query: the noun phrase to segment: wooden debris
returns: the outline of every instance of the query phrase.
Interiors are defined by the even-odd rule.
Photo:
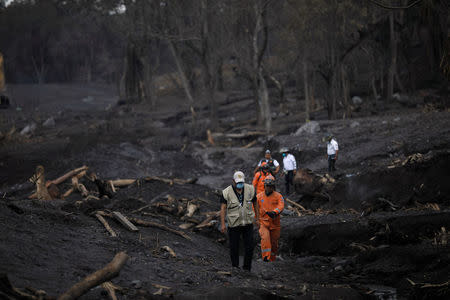
[[[218,217],[220,215],[220,211],[216,211],[218,212],[212,212],[215,213],[211,215],[206,218],[206,219],[196,226],[194,227],[197,229],[198,229],[211,226],[211,221]]]
[[[299,168],[293,180],[295,189],[297,193],[306,195],[310,195],[316,197],[324,198],[328,200],[331,198],[326,192],[333,190],[336,183],[335,179],[327,174],[323,175],[318,174],[309,169],[303,168],[305,169]]]
[[[217,274],[221,275],[230,276],[232,275],[232,273],[228,271],[217,271]]]
[[[45,183],[45,170],[43,166],[39,165],[36,167],[36,171],[35,173],[30,179],[30,181],[36,185],[36,195],[38,200],[47,201],[53,200],[49,193],[47,187]],[[33,195],[29,196],[32,197]]]
[[[183,232],[173,229],[161,224],[149,221],[147,221],[135,218],[129,218],[129,220],[133,223],[137,225],[151,227],[159,228],[160,229],[176,234],[188,240],[192,240],[188,235]]]
[[[214,138],[213,137],[210,129],[207,129],[207,139],[210,144],[214,146],[215,146]]]
[[[86,177],[97,186],[99,197],[107,196],[108,198],[112,198],[116,192],[114,186],[110,180],[106,181],[98,178],[95,172],[90,172]]]
[[[179,228],[184,229],[182,230],[187,230],[195,226],[195,224],[191,223],[184,223],[180,225],[179,224]]]
[[[62,195],[62,199],[63,199],[69,196],[74,190],[74,188],[72,187],[70,188]]]
[[[6,274],[0,273],[0,299],[11,299],[34,300],[38,300],[47,299],[47,295],[45,291],[28,288],[28,289],[32,294],[23,291],[13,286],[9,280]]]
[[[144,178],[145,181],[160,181],[166,183],[170,185],[177,184],[183,185],[184,184],[193,184],[198,180],[197,178],[185,179],[180,179],[176,178],[172,179],[164,178],[156,176],[149,176]]]
[[[303,211],[309,211],[301,205],[296,202],[293,201],[287,198],[286,199],[285,198],[286,202],[290,203],[290,204],[295,206]]]
[[[214,133],[211,134],[213,138],[223,138],[236,139],[240,139],[252,137],[257,136],[265,136],[266,134],[266,132],[262,131],[243,131],[245,132],[237,133],[222,133],[218,132]]]
[[[87,197],[89,194],[88,190],[86,188],[83,184],[79,183],[78,177],[77,176],[73,176],[72,179],[72,185],[73,189],[79,191],[83,197]]]
[[[150,200],[150,203],[137,209],[132,211],[131,213],[141,212],[143,210],[147,208],[152,206],[154,201],[155,201],[164,195],[167,192],[163,192],[159,194]],[[169,195],[167,195],[167,197],[172,197]]]
[[[110,181],[111,183],[114,187],[118,187],[127,186],[132,184],[136,182],[138,180],[134,179],[115,179],[117,180],[112,180]]]
[[[433,245],[438,246],[447,246],[448,240],[448,232],[447,232],[445,227],[441,227],[441,229],[439,232],[435,233],[435,236],[433,240]]]
[[[118,299],[115,292],[117,290],[122,290],[122,288],[117,286],[113,284],[109,281],[105,282],[100,286],[105,289],[112,300],[118,300]]]
[[[129,230],[135,232],[140,230],[134,225],[124,216],[119,212],[115,211],[112,214],[113,217],[117,220],[125,227]]]
[[[60,300],[68,300],[77,299],[94,287],[117,276],[129,257],[125,252],[120,252],[116,254],[112,261],[103,268],[89,275],[81,281],[73,286],[63,294],[57,298]]]
[[[104,219],[101,213],[102,212],[97,212],[95,215],[99,221],[103,224],[106,229],[111,235],[112,237],[116,237],[117,235],[114,230],[110,227],[109,223]]]
[[[61,183],[74,176],[83,171],[85,171],[89,168],[86,166],[82,166],[82,167],[72,170],[67,173],[56,179],[50,182],[56,185],[57,185]]]
[[[166,251],[174,258],[176,258],[176,254],[173,249],[168,246],[164,246],[160,248]]]
[[[253,146],[257,143],[257,140],[253,140],[253,141],[242,147],[242,148],[247,149]]]
[[[371,250],[375,249],[374,248],[373,246],[369,245],[362,244],[360,243],[356,243],[354,242],[349,245],[350,247],[361,251],[364,252]]]
[[[52,199],[61,199],[62,197],[61,193],[57,185],[53,183],[50,183],[47,187],[47,189]]]
[[[447,296],[450,292],[450,281],[447,281],[443,283],[434,284],[432,283],[416,283],[411,280],[408,278],[405,279],[412,285],[414,289],[414,293],[418,300],[419,299],[444,299],[446,294]],[[444,296],[444,298],[441,297]]]
[[[152,294],[155,295],[162,295],[164,290],[168,290],[172,288],[165,286],[157,284],[151,284],[159,290]]]
[[[197,209],[199,208],[199,206],[194,204],[195,203],[189,202],[187,205],[187,212],[185,216],[188,217],[192,217]]]

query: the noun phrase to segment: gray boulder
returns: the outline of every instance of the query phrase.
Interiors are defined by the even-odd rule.
[[[43,124],[43,127],[54,127],[56,125],[55,121],[53,117],[48,118]]]
[[[352,99],[351,98],[353,104],[356,105],[361,105],[363,102],[362,98],[358,96],[353,96]]]
[[[313,134],[314,134],[320,131],[320,126],[318,122],[316,121],[310,121],[301,126],[294,134],[294,136],[298,136],[304,133]]]
[[[20,135],[26,135],[31,134],[36,130],[37,126],[35,123],[32,123],[24,127],[20,133]]]

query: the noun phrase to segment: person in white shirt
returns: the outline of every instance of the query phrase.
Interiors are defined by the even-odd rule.
[[[265,152],[265,156],[264,158],[260,160],[258,164],[254,170],[254,173],[257,173],[260,169],[262,163],[265,162],[268,164],[270,171],[270,172],[274,177],[279,172],[280,166],[277,160],[273,159],[271,155],[271,151],[270,150],[266,150]]]
[[[331,172],[336,170],[335,166],[335,162],[337,161],[339,149],[337,141],[335,140],[331,134],[328,134],[326,138],[327,142],[327,151],[328,167],[328,171]]]
[[[285,174],[285,196],[289,195],[290,189],[290,185],[293,185],[293,179],[296,174],[297,168],[296,160],[294,156],[295,155],[290,154],[288,149],[287,148],[283,148],[279,151],[282,153],[283,159],[283,171]]]

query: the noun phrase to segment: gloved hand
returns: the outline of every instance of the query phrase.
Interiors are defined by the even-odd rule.
[[[268,211],[270,212],[266,212],[266,213],[270,218],[274,219],[277,215],[274,211]]]

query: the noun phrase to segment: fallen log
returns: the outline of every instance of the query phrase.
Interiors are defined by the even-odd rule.
[[[99,270],[88,276],[78,283],[73,286],[63,294],[57,298],[60,300],[68,300],[77,299],[84,294],[94,287],[117,276],[129,257],[125,252],[120,252],[116,254],[112,261],[103,268]]]
[[[95,215],[99,221],[103,224],[106,229],[111,235],[111,237],[116,237],[117,235],[114,230],[110,227],[109,223],[105,220],[101,214],[101,212],[97,212]]]
[[[151,227],[159,228],[160,229],[176,234],[188,240],[192,240],[188,235],[183,232],[173,229],[161,224],[149,221],[147,221],[135,218],[129,218],[129,220],[133,223],[137,225]]]
[[[117,220],[125,227],[129,230],[135,232],[140,230],[134,225],[124,216],[119,212],[115,211],[112,214],[113,217]]]
[[[247,131],[249,132],[233,133],[218,133],[220,132],[213,133],[211,134],[213,138],[220,138],[220,137],[236,139],[240,139],[257,136],[265,136],[266,134],[266,132],[262,131]]]
[[[74,176],[83,171],[85,171],[89,168],[86,166],[82,166],[82,167],[72,170],[56,179],[50,182],[56,185],[57,185],[61,183]]]
[[[117,180],[112,180],[110,181],[114,187],[118,187],[127,186],[132,184],[136,182],[138,180],[134,179],[115,179]]]
[[[197,178],[183,179],[173,178],[175,179],[164,178],[156,176],[148,176],[143,179],[146,181],[160,181],[170,185],[177,184],[183,185],[184,184],[193,184],[198,180]]]

